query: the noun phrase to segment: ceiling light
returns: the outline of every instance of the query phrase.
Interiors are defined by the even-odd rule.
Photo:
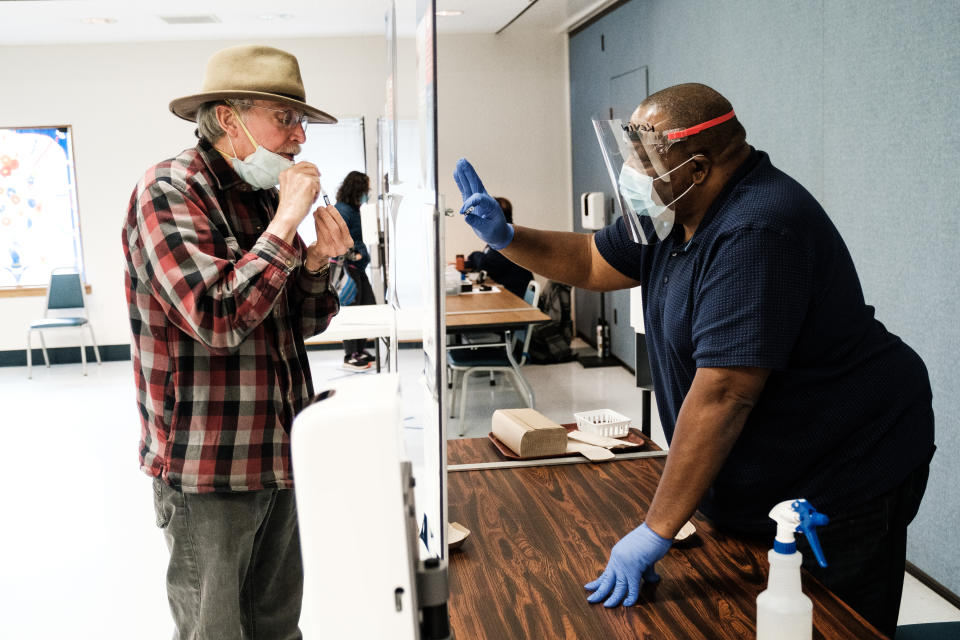
[[[435,13],[436,16],[441,17],[445,17],[460,16],[465,12],[463,10],[459,10],[453,9],[455,10],[437,10]]]
[[[104,24],[112,24],[117,22],[117,20],[112,18],[102,17],[88,17],[80,19],[83,24],[99,25]]]
[[[193,15],[171,16],[159,16],[161,20],[162,20],[168,24],[174,25],[207,24],[219,23],[220,19],[216,16],[211,14],[206,15]]]

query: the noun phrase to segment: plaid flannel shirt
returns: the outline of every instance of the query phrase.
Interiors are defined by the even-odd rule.
[[[197,146],[148,169],[133,191],[122,235],[126,266],[126,292],[133,337],[133,360],[141,421],[140,463],[143,471],[187,492],[238,491],[292,487],[289,430],[294,416],[313,395],[312,381],[303,339],[321,332],[340,308],[336,295],[328,286],[328,274],[310,275],[300,264],[306,247],[298,235],[293,246],[264,230],[277,210],[278,190],[252,190],[209,143],[201,139]]]

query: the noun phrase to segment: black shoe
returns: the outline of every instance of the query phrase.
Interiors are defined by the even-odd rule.
[[[365,351],[362,351],[356,354],[358,358],[365,362],[372,363],[376,362],[376,356],[370,354]]]
[[[371,368],[371,362],[363,359],[359,353],[355,353],[344,357],[342,368],[355,371],[362,371]]]

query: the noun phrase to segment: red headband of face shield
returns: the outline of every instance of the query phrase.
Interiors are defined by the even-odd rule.
[[[674,144],[703,131],[728,121],[735,117],[735,111],[731,111],[723,115],[690,127],[659,132],[642,130],[639,125],[631,124],[623,125],[624,130],[631,141],[639,142],[645,146],[655,146],[659,152],[663,153]]]

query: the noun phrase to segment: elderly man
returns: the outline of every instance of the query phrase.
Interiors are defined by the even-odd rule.
[[[546,277],[588,289],[606,291],[642,286],[645,325],[661,421],[670,446],[665,470],[643,524],[614,545],[606,571],[589,585],[589,600],[611,606],[636,604],[641,582],[658,580],[653,565],[667,553],[674,535],[698,507],[726,530],[746,534],[774,531],[766,513],[780,501],[804,497],[832,519],[819,533],[830,567],[821,570],[805,552],[804,565],[881,631],[891,635],[895,630],[905,562],[906,529],[919,507],[934,446],[931,391],[926,368],[916,353],[874,319],[845,244],[822,208],[802,186],[774,167],[766,154],[747,145],[745,131],[725,98],[705,85],[687,84],[664,89],[645,100],[614,138],[622,145],[605,155],[626,215],[594,236],[509,226],[468,162],[460,160],[455,177],[464,197],[465,218],[479,236],[510,259]]]
[[[307,104],[296,57],[270,47],[244,46],[220,50],[208,61],[202,92],[170,102],[171,112],[198,125],[198,145],[148,169],[133,191],[122,235],[126,264],[126,288],[133,339],[133,361],[142,426],[139,458],[143,472],[154,478],[155,516],[171,551],[166,587],[179,638],[301,638],[298,627],[302,590],[302,568],[291,470],[289,431],[295,414],[313,397],[313,387],[303,338],[322,331],[339,308],[337,296],[328,287],[328,257],[342,254],[353,244],[344,222],[332,205],[312,210],[318,240],[307,248],[296,232],[320,194],[319,171],[312,163],[292,161],[305,139],[305,122],[336,123],[333,117]]]

